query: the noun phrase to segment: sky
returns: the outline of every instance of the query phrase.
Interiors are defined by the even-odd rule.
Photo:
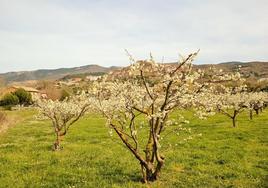
[[[49,68],[72,67],[93,64],[104,66],[126,66],[130,63],[124,49],[128,50],[135,59],[147,59],[151,53],[157,61],[169,62],[178,60],[180,54],[186,55],[199,49],[200,52],[195,62],[196,64],[213,63],[232,61],[268,61],[268,0],[137,0],[133,1],[129,0],[0,0],[0,72],[31,70]]]

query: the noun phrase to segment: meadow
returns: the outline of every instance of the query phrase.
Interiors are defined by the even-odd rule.
[[[183,113],[190,122],[186,127],[191,127],[193,135],[198,134],[203,135],[184,142],[180,135],[171,137],[163,148],[166,159],[165,165],[161,172],[160,180],[148,185],[140,183],[141,176],[139,164],[115,136],[110,136],[104,120],[100,115],[90,114],[80,120],[70,128],[62,143],[63,150],[54,152],[50,148],[55,139],[50,121],[43,121],[35,119],[36,112],[33,108],[8,112],[8,116],[16,115],[18,117],[23,117],[6,131],[0,134],[0,187],[79,187],[195,187],[268,187],[268,110],[250,120],[247,111],[239,115],[237,127],[233,128],[230,119],[222,115],[218,114],[205,120],[201,120],[193,116],[192,112],[177,112],[171,115],[176,118],[176,113]]]

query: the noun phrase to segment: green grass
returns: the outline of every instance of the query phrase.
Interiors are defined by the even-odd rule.
[[[139,164],[129,152],[118,141],[116,136],[110,137],[104,124],[104,120],[97,115],[87,116],[74,125],[64,139],[62,151],[56,152],[51,151],[51,146],[54,140],[53,131],[49,121],[36,121],[33,116],[35,112],[31,110],[9,112],[24,117],[23,121],[12,127],[6,132],[0,135],[0,187],[107,187],[148,187],[138,181],[141,179]],[[190,126],[194,135],[202,132],[203,137],[198,137],[183,143],[180,138],[172,135],[163,146],[166,162],[159,181],[149,185],[153,187],[248,187],[267,187],[268,175],[268,112],[267,110],[251,121],[248,120],[248,114],[240,114],[237,127],[233,128],[230,119],[219,114],[206,120],[200,120],[192,116],[192,112],[182,112],[190,121]]]

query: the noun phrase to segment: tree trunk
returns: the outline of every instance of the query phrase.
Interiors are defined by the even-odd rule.
[[[232,119],[233,128],[234,127],[236,127],[236,120],[234,116]]]
[[[162,160],[158,162],[156,168],[155,172],[154,173],[154,177],[156,181],[158,178],[159,178],[161,169],[162,169],[162,167],[164,164],[164,159],[160,159]]]
[[[154,140],[153,134],[153,129],[151,129],[145,150],[144,149],[145,156],[144,158],[141,156],[137,149],[130,144],[122,131],[112,124],[110,124],[116,132],[125,145],[139,161],[141,166],[142,180],[145,183],[152,182],[156,180],[157,180],[160,175],[160,172],[164,163],[164,157],[162,157],[157,149],[158,146]]]
[[[60,142],[60,137],[59,132],[56,132],[56,139],[54,144],[53,145],[53,150],[56,151],[61,149]]]
[[[144,183],[153,182],[157,180],[159,178],[161,169],[162,169],[164,162],[164,158],[158,153],[156,146],[157,148],[157,146],[153,139],[153,134],[152,132],[149,136],[149,139],[146,148],[145,153],[146,161],[146,165],[141,165],[142,173],[143,177],[143,181]]]
[[[147,183],[147,178],[146,169],[142,163],[141,164],[141,170],[143,178],[142,181],[143,183]]]
[[[146,169],[146,181],[149,182],[150,181],[151,182],[155,181],[154,174],[154,169],[153,164],[149,162],[149,169]]]
[[[254,111],[250,110],[250,120],[254,119],[253,118],[253,112]]]
[[[152,162],[154,161],[153,146],[153,136],[151,131],[150,130],[148,141],[147,143],[145,152],[146,156],[145,158],[147,162]]]

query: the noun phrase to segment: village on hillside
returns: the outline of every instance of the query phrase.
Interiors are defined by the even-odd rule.
[[[2,87],[0,87],[0,100],[6,95],[14,92],[19,89],[22,89],[31,94],[32,98],[35,99],[46,99],[59,100],[67,94],[68,95],[72,93],[75,93],[81,86],[86,85],[93,81],[95,81],[102,78],[98,75],[89,75],[84,78],[72,76],[69,77],[71,78],[65,78],[57,80],[32,80],[20,82],[16,82],[10,83],[7,85],[2,85]]]

